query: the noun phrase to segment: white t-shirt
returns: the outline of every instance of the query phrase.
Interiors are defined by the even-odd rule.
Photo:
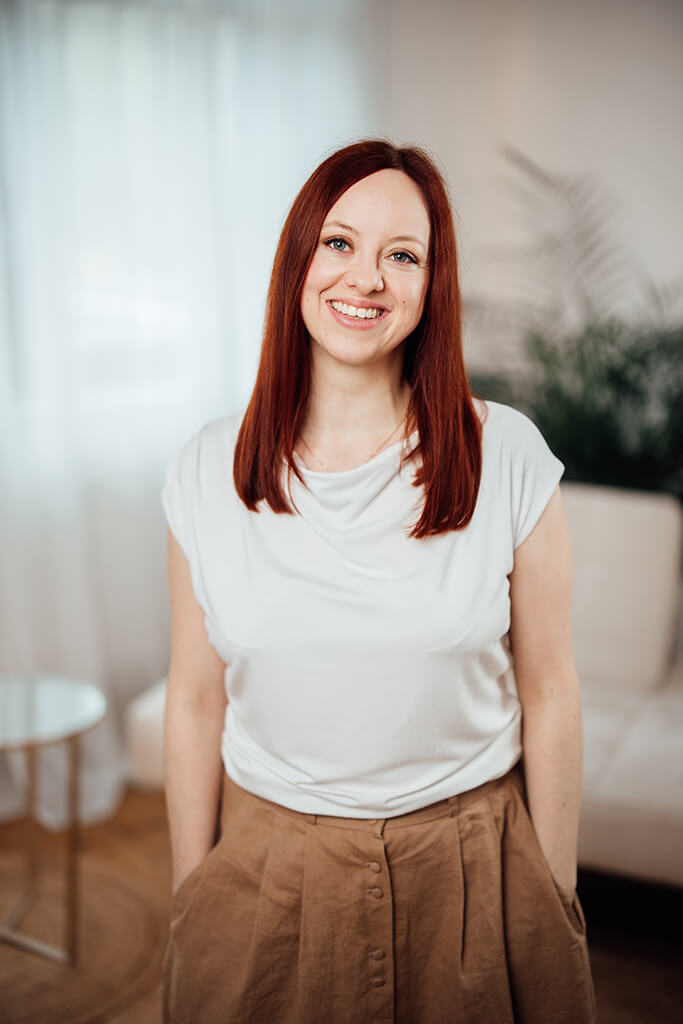
[[[419,515],[421,489],[411,486],[419,455],[399,470],[402,441],[395,443],[364,465],[342,472],[313,472],[297,457],[309,491],[292,475],[292,495],[301,514],[274,514],[263,499],[251,513],[236,495],[232,475],[234,446],[243,411],[211,422],[191,438],[168,468],[162,499],[168,523],[189,561],[195,596],[203,609],[210,642],[227,665],[225,681],[227,700],[221,755],[228,775],[244,789],[302,812],[370,818],[390,817],[422,807],[505,774],[521,754],[521,714],[507,634],[510,622],[509,580],[514,552],[532,530],[565,470],[533,423],[518,410],[487,401],[481,485],[473,518],[465,529],[418,540],[405,535]]]

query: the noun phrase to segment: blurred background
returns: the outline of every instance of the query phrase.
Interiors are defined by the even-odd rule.
[[[635,457],[633,437],[596,465],[572,464],[571,479],[683,494],[680,452],[683,193],[683,6],[679,0],[420,0],[0,0],[0,673],[47,671],[94,682],[108,697],[108,717],[84,739],[81,784],[83,821],[104,821],[120,804],[129,768],[124,724],[127,705],[166,674],[169,637],[165,568],[165,527],[158,499],[165,465],[200,424],[245,405],[255,376],[270,263],[289,204],[315,165],[336,146],[373,134],[428,148],[445,173],[456,214],[466,312],[466,356],[481,393],[533,407],[532,383],[545,373],[558,339],[571,337],[578,366],[589,326],[615,358],[600,370],[600,415],[636,417],[647,405],[650,429]],[[64,822],[63,751],[45,750],[39,785],[40,819],[53,828]],[[20,753],[0,753],[0,818],[10,819],[21,812],[24,765]],[[680,548],[675,527],[661,564],[675,567],[677,603]],[[664,648],[671,653],[672,613],[665,610]],[[597,412],[573,406],[570,420]],[[658,473],[647,468],[656,441]],[[608,390],[620,372],[621,394]],[[546,345],[528,347],[534,331]]]

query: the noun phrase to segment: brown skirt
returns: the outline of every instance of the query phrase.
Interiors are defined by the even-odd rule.
[[[558,889],[540,847],[526,805],[522,772],[518,764],[504,777],[419,810],[388,819],[369,820],[299,813],[249,793],[224,776],[220,839],[200,865],[183,882],[174,897],[163,974],[164,1024],[450,1024],[587,1024],[595,1021],[595,1003],[583,912],[577,895],[570,903]]]

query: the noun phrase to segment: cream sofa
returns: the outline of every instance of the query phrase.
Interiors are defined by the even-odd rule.
[[[665,496],[569,483],[561,487],[572,541],[575,569],[574,636],[577,665],[582,684],[584,728],[584,778],[579,848],[580,865],[683,886],[683,659],[680,612],[683,517],[679,502]]]
[[[668,497],[568,483],[561,486],[572,541],[575,567],[574,641],[582,689],[584,717],[584,780],[579,848],[580,865],[683,886],[683,651],[675,651],[679,628],[683,519],[679,503]],[[125,721],[129,781],[145,787],[163,784],[163,713],[166,681],[159,682],[129,704]]]

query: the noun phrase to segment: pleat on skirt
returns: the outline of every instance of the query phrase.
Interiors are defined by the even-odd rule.
[[[224,776],[220,839],[200,865],[185,879],[173,899],[162,980],[164,1024],[475,1024],[590,1024],[597,1019],[584,916],[578,896],[569,901],[557,886],[540,847],[527,809],[522,771],[518,763],[505,777],[399,817],[371,820],[300,813],[251,794]]]

